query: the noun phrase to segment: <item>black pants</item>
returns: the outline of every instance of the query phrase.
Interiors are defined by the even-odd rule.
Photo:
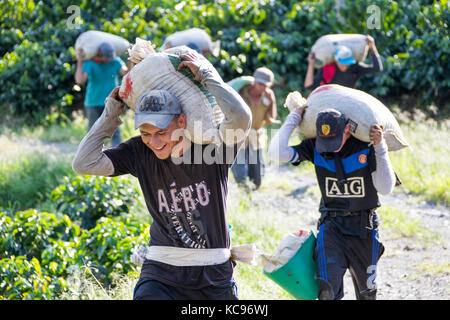
[[[238,300],[236,284],[234,280],[228,281],[220,285],[207,287],[199,289],[186,289],[168,285],[158,281],[145,277],[141,277],[138,281],[135,287],[133,297],[134,300]]]
[[[356,298],[359,300],[376,300],[376,287],[375,280],[377,263],[384,251],[384,247],[378,238],[378,229],[376,228],[367,231],[365,236],[357,235],[347,235],[332,218],[326,218],[319,227],[315,250],[315,259],[317,263],[317,277],[319,280],[319,299],[323,300],[330,299],[339,300],[344,296],[343,291],[343,280],[346,270],[349,269],[354,285]],[[354,219],[354,217],[336,217],[342,219]]]
[[[265,167],[263,149],[255,150],[248,144],[247,148],[242,147],[239,151],[237,155],[234,163],[231,169],[237,183],[244,183],[247,177],[255,184],[256,188],[260,187],[264,175]]]

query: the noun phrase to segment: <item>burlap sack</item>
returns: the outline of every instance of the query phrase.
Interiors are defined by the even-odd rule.
[[[126,52],[127,49],[130,44],[127,40],[119,36],[104,32],[100,31],[91,30],[83,33],[77,38],[75,45],[75,50],[82,48],[84,53],[83,60],[88,60],[92,58],[97,55],[99,46],[104,42],[110,43],[115,50],[116,55],[120,55]]]
[[[193,50],[185,46],[173,48],[157,53],[151,53],[130,70],[123,80],[119,91],[119,95],[126,104],[134,111],[136,107],[136,103],[143,94],[151,90],[158,89],[162,89],[170,91],[177,97],[180,102],[183,113],[186,115],[187,129],[191,141],[198,144],[219,143],[219,132],[218,127],[224,116],[214,97],[200,82],[196,81],[188,68],[184,68],[178,72],[177,68],[181,61],[180,55]],[[207,59],[201,56],[200,59],[204,59],[204,63],[210,63]]]
[[[357,34],[329,34],[319,38],[312,47],[311,51],[315,54],[316,61],[315,68],[321,68],[324,66],[333,62],[334,54],[338,46],[342,45],[346,46],[351,49],[353,57],[358,61],[362,61],[366,59],[368,51],[368,47],[365,35]]]
[[[218,40],[213,42],[208,34],[203,29],[196,28],[189,29],[177,32],[171,35],[166,39],[166,43],[170,43],[170,47],[174,47],[178,46],[187,45],[190,43],[195,43],[202,50],[209,50],[213,55],[217,57],[219,53],[220,49],[220,41]]]
[[[227,82],[234,90],[238,92],[244,87],[248,85],[250,85],[254,83],[254,77],[252,76],[243,76],[236,78],[228,82]]]
[[[302,120],[299,125],[299,131],[308,138],[312,138],[316,136],[316,122],[317,114],[324,109],[331,108],[335,109],[346,115],[350,119],[351,134],[358,139],[366,142],[370,142],[369,135],[370,127],[375,124],[383,125],[384,129],[384,135],[389,151],[395,151],[409,146],[404,137],[398,122],[390,111],[384,104],[374,97],[362,91],[334,84],[317,87],[305,101],[299,92],[291,92],[286,99],[285,106],[292,110],[299,106],[306,104],[307,106]]]
[[[135,64],[137,64],[146,58],[149,54],[153,54],[156,53],[150,41],[146,41],[146,40],[140,38],[136,38],[136,42],[129,48],[128,49],[128,56],[129,54],[128,60],[134,63]]]

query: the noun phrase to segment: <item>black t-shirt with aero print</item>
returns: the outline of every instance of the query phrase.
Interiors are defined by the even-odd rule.
[[[150,229],[150,245],[161,246],[171,246],[189,248],[226,248],[230,247],[230,241],[226,216],[226,205],[228,172],[234,160],[237,150],[237,146],[192,145],[179,160],[184,159],[182,163],[176,163],[170,157],[165,160],[158,159],[151,149],[146,146],[139,136],[130,139],[116,147],[103,151],[111,160],[114,166],[114,176],[126,174],[131,174],[138,178],[148,209],[153,219]],[[192,289],[218,284],[232,279],[233,264],[231,260],[219,265],[209,266],[180,267],[149,260],[145,260],[141,273],[141,277],[148,277],[167,284]]]

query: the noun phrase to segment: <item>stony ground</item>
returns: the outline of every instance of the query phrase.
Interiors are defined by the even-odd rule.
[[[450,253],[448,248],[450,237],[449,229],[450,219],[450,208],[420,201],[418,196],[409,195],[400,188],[390,195],[381,197],[382,204],[399,209],[408,214],[408,220],[417,221],[420,228],[425,233],[426,237],[415,236],[407,237],[400,237],[394,233],[385,233],[381,224],[380,230],[381,240],[385,247],[385,251],[378,264],[377,273],[378,299],[389,300],[393,299],[410,300],[450,299],[450,282]],[[252,192],[251,200],[257,202],[266,212],[275,211],[305,229],[311,229],[316,231],[316,224],[318,216],[317,209],[319,201],[319,196],[314,174],[300,175],[289,167],[281,167],[268,167],[263,185],[259,190]],[[355,299],[354,288],[348,271],[344,279],[344,299]],[[244,192],[232,184],[230,190],[230,197],[235,192]],[[284,188],[284,192],[277,192],[281,186],[285,186],[289,181],[289,186]]]
[[[450,208],[435,205],[421,201],[415,201],[414,196],[409,196],[403,193],[395,193],[381,198],[382,203],[401,209],[413,219],[419,222],[422,227],[427,229],[437,238],[425,240],[412,237],[393,239],[382,239],[386,250],[379,263],[377,279],[380,299],[416,299],[420,300],[439,299],[446,300],[450,298],[450,275],[449,271],[450,261],[450,252],[448,246],[450,242],[449,226],[450,220]],[[348,278],[347,291],[351,297],[351,280]]]

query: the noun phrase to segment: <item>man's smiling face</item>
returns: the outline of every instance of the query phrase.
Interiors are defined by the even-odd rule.
[[[176,129],[184,129],[186,126],[186,119],[184,114],[179,115],[174,117],[167,127],[163,129],[161,129],[153,125],[145,123],[139,126],[139,129],[141,133],[141,137],[144,144],[152,150],[159,159],[163,160],[169,158],[174,147],[180,142],[182,138],[172,140],[172,136]],[[179,134],[174,136],[179,137]]]

